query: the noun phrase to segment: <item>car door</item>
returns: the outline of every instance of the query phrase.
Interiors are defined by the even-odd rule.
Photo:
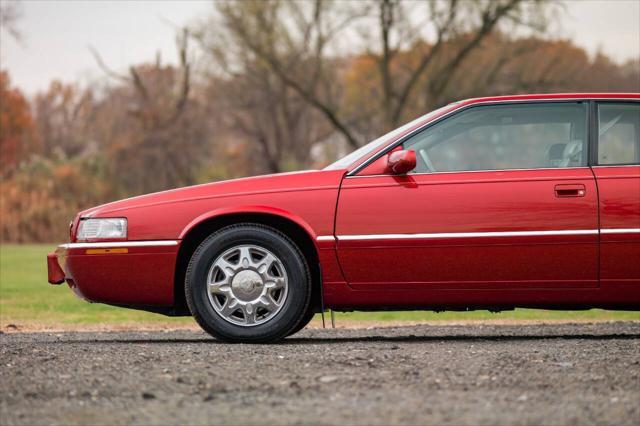
[[[403,141],[403,149],[416,150],[417,168],[406,176],[371,174],[370,167],[344,179],[338,201],[336,221],[337,255],[347,282],[355,289],[369,290],[551,288],[597,287],[598,228],[597,193],[594,176],[587,164],[587,102],[550,102],[546,103],[517,103],[472,106],[438,121]]]
[[[594,156],[596,160],[593,168],[599,190],[601,238],[600,275],[602,286],[631,285],[640,286],[640,102],[598,102],[597,107],[597,150]]]

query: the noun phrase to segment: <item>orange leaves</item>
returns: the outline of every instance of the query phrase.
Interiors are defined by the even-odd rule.
[[[35,129],[28,102],[19,90],[11,87],[10,81],[8,73],[4,71],[0,71],[0,166],[2,169],[1,174],[6,175],[12,171],[17,165],[21,161],[37,149],[37,142]]]
[[[81,165],[68,163],[54,164],[50,161],[41,159],[33,159],[12,176],[4,180],[0,188],[0,233],[3,241],[20,242],[53,242],[66,240],[68,230],[66,226],[78,211],[100,203],[112,196],[108,184]]]

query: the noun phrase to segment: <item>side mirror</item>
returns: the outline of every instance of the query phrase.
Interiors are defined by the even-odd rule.
[[[416,166],[416,156],[415,151],[411,150],[401,150],[392,152],[388,155],[387,166],[387,170],[391,173],[399,175],[405,174],[413,170]]]

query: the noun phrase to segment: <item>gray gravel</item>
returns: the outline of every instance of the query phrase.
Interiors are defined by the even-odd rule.
[[[0,421],[1,425],[78,424],[135,424],[154,425],[177,424],[445,424],[574,425],[597,424],[640,425],[640,323],[611,323],[607,324],[501,326],[422,326],[361,330],[306,330],[278,345],[230,345],[217,343],[201,332],[183,331],[157,332],[1,334],[0,338]]]

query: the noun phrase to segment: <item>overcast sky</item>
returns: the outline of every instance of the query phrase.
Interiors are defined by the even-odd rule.
[[[202,0],[178,1],[47,1],[26,0],[22,2],[23,15],[18,24],[23,40],[19,43],[1,31],[0,48],[1,68],[9,70],[13,82],[29,95],[46,88],[52,79],[60,79],[67,82],[78,80],[87,83],[102,75],[89,51],[89,46],[94,46],[113,69],[125,69],[129,64],[152,60],[158,50],[165,61],[176,62],[175,29],[171,24],[184,25],[208,13],[212,7],[211,2]],[[561,19],[561,36],[567,37],[593,54],[599,49],[618,62],[640,57],[640,0],[567,0],[567,13]]]

